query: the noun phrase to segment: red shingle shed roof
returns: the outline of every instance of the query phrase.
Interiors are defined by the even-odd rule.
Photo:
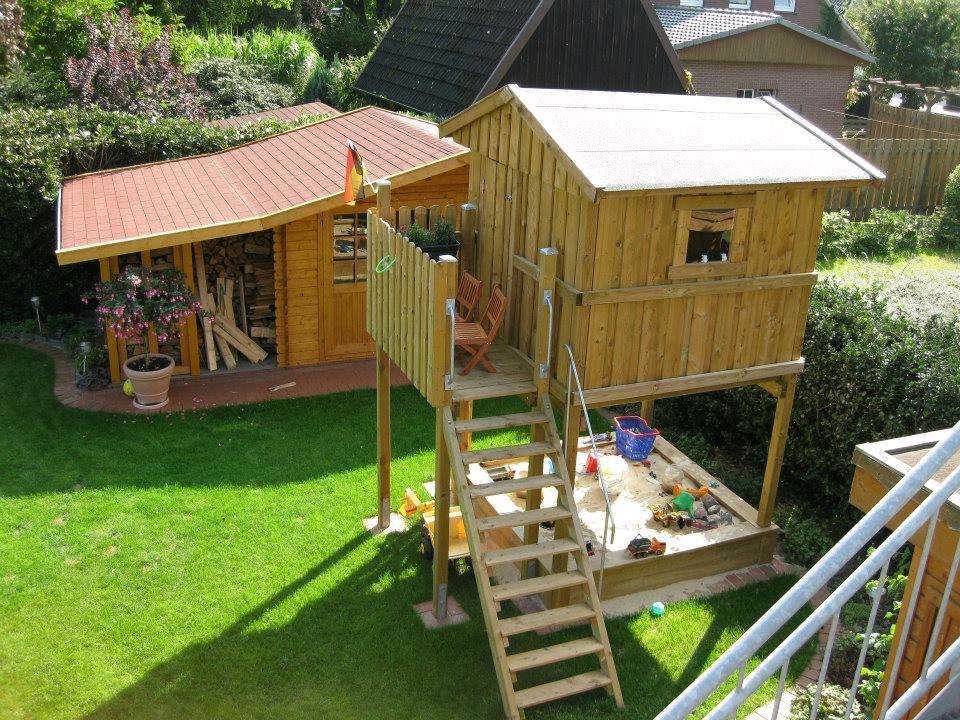
[[[65,180],[58,204],[58,237],[56,253],[61,265],[143,250],[268,229],[342,204],[347,142],[353,140],[365,161],[369,181],[390,177],[399,187],[464,165],[467,150],[449,140],[442,140],[402,115],[369,107],[222,152],[83,175]]]
[[[331,116],[340,114],[338,110],[320,101],[306,103],[220,119],[212,120],[208,124],[219,127],[233,127],[268,119],[274,119],[282,121],[291,121],[307,115],[314,115]]]

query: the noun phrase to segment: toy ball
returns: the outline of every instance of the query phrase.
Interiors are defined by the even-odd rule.
[[[664,615],[666,609],[664,603],[658,601],[652,604],[649,609],[650,615],[655,618],[658,618]]]
[[[131,381],[128,379],[124,381],[122,388],[124,394],[128,397],[133,397],[135,393],[133,385]]]

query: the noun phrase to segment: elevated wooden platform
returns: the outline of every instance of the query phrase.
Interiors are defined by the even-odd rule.
[[[489,373],[479,366],[468,375],[464,376],[457,373],[453,379],[453,401],[458,402],[511,396],[535,392],[534,373],[531,363],[516,350],[504,344],[496,344],[489,350],[488,357],[497,369],[497,373]]]

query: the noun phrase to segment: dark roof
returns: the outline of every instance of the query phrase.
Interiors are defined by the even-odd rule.
[[[275,119],[283,121],[290,121],[306,116],[321,116],[328,117],[339,114],[338,110],[320,101],[305,103],[248,114],[213,120],[207,123],[218,127],[234,127],[267,119]]]
[[[670,6],[656,6],[656,12],[672,45],[678,50],[742,33],[777,25],[781,26],[855,57],[864,62],[875,62],[875,58],[869,54],[796,24],[775,13],[735,9]]]
[[[442,117],[456,113],[475,101],[529,21],[535,20],[539,5],[543,13],[553,3],[548,0],[407,0],[357,82],[357,89],[401,106]]]

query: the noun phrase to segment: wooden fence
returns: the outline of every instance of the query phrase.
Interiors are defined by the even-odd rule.
[[[871,138],[846,139],[841,142],[884,171],[888,178],[880,187],[864,187],[857,190],[835,189],[827,193],[825,210],[847,209],[854,217],[864,217],[873,208],[907,209],[916,212],[930,212],[942,202],[944,186],[950,173],[960,162],[960,137],[949,139],[939,138],[935,139]]]
[[[435,261],[383,219],[377,209],[370,209],[368,215],[367,328],[379,347],[385,351],[434,407],[445,405],[445,378],[450,366],[450,325],[446,310],[446,301],[457,296],[458,264],[455,260]],[[393,211],[387,207],[383,214],[390,218]]]
[[[867,130],[867,137],[872,138],[903,139],[960,139],[960,117],[891,106],[881,102],[873,102],[870,109]]]

